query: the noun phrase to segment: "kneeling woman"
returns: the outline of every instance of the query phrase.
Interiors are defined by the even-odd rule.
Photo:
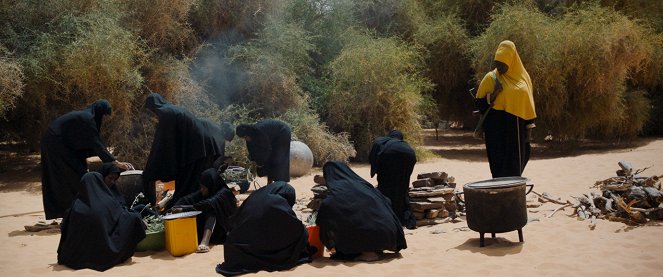
[[[378,254],[385,250],[397,252],[407,247],[400,221],[391,208],[389,200],[370,184],[359,176],[346,165],[339,162],[327,162],[323,167],[323,172],[328,190],[328,195],[322,202],[318,212],[316,223],[320,229],[320,236],[323,243],[327,248],[335,250],[331,257],[333,259],[354,259],[368,261],[378,260]]]
[[[81,179],[81,186],[78,194],[71,206],[65,213],[61,228],[61,236],[58,248],[58,264],[62,264],[74,269],[81,269],[88,268],[99,271],[104,271],[130,258],[134,253],[136,245],[145,237],[145,227],[139,214],[127,210],[118,202],[104,181],[102,175],[96,172],[87,172]]]
[[[209,252],[209,243],[223,243],[226,238],[226,233],[229,228],[228,219],[237,209],[237,201],[233,193],[227,186],[225,182],[219,175],[217,169],[211,168],[204,171],[200,177],[200,190],[184,197],[178,200],[175,204],[172,210],[176,212],[191,210],[203,211],[197,217],[198,238],[200,238],[198,249],[198,253]]]
[[[299,264],[312,261],[307,240],[308,234],[305,227],[295,214],[292,208],[295,202],[295,191],[293,187],[282,181],[276,181],[261,188],[252,193],[243,203],[236,214],[231,219],[231,228],[224,246],[224,262],[216,267],[217,272],[226,276],[231,276],[257,272],[262,270],[271,271],[287,270]]]

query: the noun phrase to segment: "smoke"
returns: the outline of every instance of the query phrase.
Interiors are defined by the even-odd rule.
[[[234,102],[242,88],[242,84],[246,83],[247,75],[243,65],[230,59],[229,50],[232,46],[242,43],[245,39],[244,35],[234,29],[223,33],[203,47],[195,57],[190,68],[192,78],[199,83],[205,92],[222,108],[223,108]]]

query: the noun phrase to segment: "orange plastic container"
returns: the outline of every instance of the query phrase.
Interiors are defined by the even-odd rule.
[[[308,243],[312,246],[316,247],[317,249],[316,253],[315,253],[311,256],[315,257],[313,258],[322,257],[324,253],[324,246],[320,239],[319,228],[319,226],[315,225],[311,226],[307,226],[308,234]]]
[[[172,256],[181,256],[196,252],[198,244],[196,217],[199,212],[195,213],[189,212],[187,213],[181,213],[184,215],[171,215],[173,219],[169,219],[169,216],[164,217],[165,237],[165,247]],[[190,217],[186,215],[190,213]]]
[[[163,190],[175,190],[175,182],[173,179],[172,181],[166,182],[163,183]]]

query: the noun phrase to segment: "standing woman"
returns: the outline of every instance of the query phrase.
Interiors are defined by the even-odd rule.
[[[417,161],[415,151],[403,138],[403,134],[397,130],[392,130],[387,137],[377,137],[373,142],[372,148],[369,154],[369,160],[371,167],[370,173],[372,177],[377,174],[378,190],[385,196],[390,199],[392,209],[400,221],[402,225],[409,229],[416,229],[416,220],[410,206],[410,199],[408,193],[411,175]]]
[[[145,191],[154,191],[153,184],[155,180],[167,181],[175,180],[175,193],[166,208],[170,208],[181,198],[199,190],[199,179],[202,172],[211,167],[218,158],[225,156],[225,141],[231,141],[234,137],[234,129],[229,123],[215,124],[207,120],[197,118],[187,110],[167,102],[160,94],[152,93],[146,99],[145,107],[159,118],[149,155],[143,174],[144,187]],[[150,202],[155,203],[155,193],[148,193],[147,197]]]
[[[290,179],[290,173],[289,169],[290,163],[290,155],[291,129],[286,123],[278,120],[270,119],[265,119],[252,125],[246,124],[237,125],[236,132],[237,136],[245,139],[250,160],[256,163],[258,176],[267,176],[268,182],[281,181],[288,182]]]
[[[529,75],[524,67],[513,42],[506,40],[499,44],[494,61],[496,68],[486,74],[480,84],[476,97],[477,105],[482,113],[487,113],[483,124],[487,154],[493,178],[513,176],[521,176],[530,156],[531,147],[529,143],[536,116],[533,94],[533,86]]]
[[[103,162],[111,162],[123,170],[128,169],[127,165],[118,161],[107,149],[99,134],[103,117],[111,114],[112,108],[109,102],[103,98],[96,101],[84,110],[70,112],[59,117],[50,124],[41,141],[42,191],[44,208],[46,219],[52,219],[62,217],[66,209],[70,207],[72,201],[80,190],[80,179],[87,171],[87,165],[86,158],[98,155]]]

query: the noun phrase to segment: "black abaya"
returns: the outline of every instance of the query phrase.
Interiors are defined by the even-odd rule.
[[[392,131],[388,137],[380,137],[374,140],[371,151],[369,155],[369,161],[371,165],[371,176],[377,175],[378,184],[377,189],[390,200],[392,209],[399,219],[402,225],[410,229],[416,228],[416,220],[412,212],[408,193],[410,178],[416,163],[416,156],[415,152],[408,143],[404,141],[400,132],[396,131]]]
[[[61,236],[58,248],[58,264],[62,264],[74,269],[88,268],[99,271],[104,271],[126,260],[132,256],[136,246],[145,236],[145,227],[139,214],[127,210],[116,201],[108,188],[103,181],[102,175],[96,172],[88,172],[80,179],[81,189],[71,207],[66,213],[62,222],[61,231]]]
[[[379,252],[385,250],[397,252],[407,247],[404,233],[399,220],[392,210],[388,199],[370,184],[355,173],[346,165],[340,162],[327,162],[323,167],[323,172],[328,190],[328,194],[319,207],[316,223],[320,228],[320,237],[324,245],[328,248],[335,248],[338,258],[344,257],[351,258],[365,252]]]
[[[226,238],[226,234],[229,227],[229,217],[234,214],[237,209],[237,201],[234,195],[223,180],[219,175],[215,168],[204,170],[200,177],[200,183],[208,188],[208,197],[203,196],[202,192],[198,191],[181,198],[174,206],[191,205],[196,211],[203,211],[196,217],[198,232],[199,243],[202,240],[204,232],[206,220],[209,216],[214,216],[216,221],[210,241],[214,243],[223,243]]]
[[[516,116],[504,111],[494,109],[489,111],[484,122],[484,130],[486,149],[491,172],[493,178],[516,176],[520,176],[529,160],[531,148],[526,136],[526,121]]]
[[[83,110],[70,112],[58,118],[50,124],[41,141],[42,190],[43,202],[46,219],[62,217],[66,209],[70,207],[71,203],[80,189],[80,179],[87,170],[86,158],[98,155],[103,162],[111,162],[116,159],[106,148],[100,137],[100,129],[103,116],[111,113],[111,107],[109,102],[102,99]]]
[[[224,246],[224,262],[216,267],[217,272],[226,276],[231,276],[256,272],[263,270],[270,271],[288,270],[302,263],[311,261],[311,252],[308,247],[308,233],[305,227],[297,217],[292,208],[295,202],[295,191],[293,187],[284,182],[277,181],[267,185],[255,191],[243,202],[238,211],[230,220],[231,228]]]
[[[242,125],[250,130],[249,133],[251,140],[246,142],[250,160],[254,161],[259,166],[257,170],[258,176],[267,176],[270,181],[283,181],[288,182],[290,179],[290,173],[289,169],[290,163],[290,155],[291,129],[287,124],[281,121],[272,119],[265,119],[251,126]],[[238,134],[244,134],[241,130],[242,127],[238,127]]]
[[[156,114],[159,120],[155,133],[149,156],[143,172],[143,180],[145,184],[145,191],[152,191],[150,186],[155,180],[168,181],[175,180],[176,189],[172,199],[167,207],[169,208],[181,198],[196,191],[198,187],[198,179],[203,170],[210,169],[217,158],[224,156],[225,136],[219,124],[215,124],[207,120],[197,118],[189,112],[177,106],[168,103],[161,95],[154,93],[147,97],[145,106]],[[151,202],[155,202],[155,195],[149,192],[146,196]]]

